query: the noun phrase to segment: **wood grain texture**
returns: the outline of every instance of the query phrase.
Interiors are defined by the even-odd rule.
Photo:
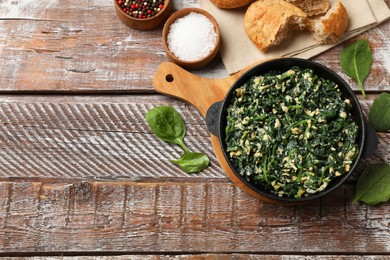
[[[47,257],[13,257],[12,260],[17,260],[21,259],[26,260],[64,260],[71,259],[80,260],[78,259],[87,260],[129,260],[127,259],[136,260],[166,260],[170,259],[183,260],[255,260],[259,259],[270,260],[332,260],[336,259],[341,260],[349,259],[358,260],[386,260],[390,259],[390,256],[386,255],[287,255],[265,254],[209,254],[181,254],[145,255],[133,255],[135,254],[127,255],[103,256],[69,256]]]
[[[0,178],[88,178],[100,180],[124,179],[133,181],[145,178],[165,178],[169,177],[198,178],[227,178],[220,168],[211,146],[210,135],[205,125],[205,120],[193,107],[170,98],[154,95],[125,96],[4,96],[0,97]],[[175,107],[184,118],[187,128],[186,143],[191,151],[200,151],[208,155],[212,163],[206,170],[199,174],[186,174],[167,160],[174,158],[179,158],[182,151],[179,147],[165,143],[152,134],[145,120],[144,116],[148,110],[159,105],[170,105]],[[378,162],[390,162],[390,133],[383,133],[379,135],[380,140],[378,151],[372,156],[364,160],[358,167],[357,175],[367,163]],[[372,101],[362,101],[363,109],[367,111]]]
[[[167,60],[161,39],[162,27],[149,31],[139,31],[128,28],[120,22],[115,13],[113,2],[104,0],[78,2],[70,0],[59,1],[49,0],[44,3],[33,1],[15,1],[7,0],[0,3],[0,91],[5,92],[36,91],[62,92],[66,91],[81,92],[153,92],[151,82],[159,64]],[[360,36],[369,39],[374,53],[374,63],[372,73],[365,83],[367,92],[389,90],[390,81],[389,48],[390,20]],[[327,66],[340,73],[338,59],[340,50],[355,39],[353,39],[334,48],[313,59]],[[200,76],[217,78],[228,75],[219,57],[218,58],[209,65],[203,69],[194,72]],[[173,11],[186,7],[198,7],[198,1],[194,0],[174,1]],[[356,84],[341,73],[354,89],[358,89]]]
[[[378,151],[372,156],[363,160],[350,181],[325,198],[301,206],[287,207],[268,204],[249,196],[230,181],[218,165],[202,115],[192,106],[171,98],[159,95],[153,90],[152,81],[159,65],[167,60],[161,40],[162,27],[146,32],[133,30],[122,24],[116,16],[112,0],[86,0],[81,3],[71,0],[48,0],[42,1],[0,0],[0,124],[0,257],[17,256],[29,259],[64,259],[61,255],[74,256],[78,259],[330,259],[390,259],[390,229],[389,202],[372,208],[360,203],[351,206],[356,179],[366,165],[375,162],[390,162],[390,132],[380,133]],[[145,112],[158,105],[173,105],[184,118],[187,128],[186,143],[191,150],[206,153],[212,162],[201,174],[186,174],[167,160],[180,157],[181,149],[158,140],[150,131],[144,119]],[[390,20],[356,38],[368,38],[373,49],[374,63],[372,71],[365,84],[369,97],[361,102],[366,115],[376,95],[382,91],[390,91],[390,73],[389,46]],[[356,39],[352,39],[312,59],[340,72],[338,59],[341,49]],[[218,56],[213,62],[203,69],[191,72],[206,78],[219,78],[228,76],[221,60]],[[186,7],[198,7],[198,0],[173,1],[173,11]],[[344,75],[339,73],[356,91],[357,85]],[[80,95],[81,91],[95,95]],[[45,91],[56,95],[45,95]]]
[[[258,259],[271,260],[330,260],[337,259],[342,260],[346,259],[361,260],[386,260],[390,259],[390,256],[384,255],[276,255],[268,254],[270,255],[260,254],[203,254],[181,255],[170,255],[166,254],[164,255],[127,255],[105,256],[90,256],[74,257],[76,256],[69,257],[65,256],[57,257],[34,257],[12,258],[15,259],[38,260],[62,260],[73,259],[78,260],[80,259],[91,260],[95,259],[100,260],[122,260],[127,259],[138,260],[163,260],[167,259],[188,260],[254,260]]]
[[[225,253],[284,254],[288,253],[299,254],[321,252],[325,254],[365,253],[388,254],[390,250],[390,238],[388,205],[369,207],[362,204],[351,205],[354,190],[352,185],[345,185],[326,198],[298,207],[283,207],[261,202],[249,196],[226,180],[217,181],[212,179],[189,182],[181,180],[161,183],[145,182],[118,182],[114,183],[92,182],[63,182],[59,183],[37,182],[0,182],[1,227],[0,234],[1,253],[68,252],[106,252],[149,253],[167,254],[171,252],[206,253]]]

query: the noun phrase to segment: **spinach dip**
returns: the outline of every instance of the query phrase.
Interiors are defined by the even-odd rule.
[[[279,196],[298,198],[319,192],[325,189],[331,180],[350,171],[350,167],[359,152],[357,140],[359,130],[350,113],[351,103],[349,99],[344,98],[338,87],[334,82],[319,77],[310,69],[303,70],[298,67],[293,67],[284,73],[273,72],[263,75],[254,77],[235,90],[233,97],[227,111],[227,122],[225,139],[228,156],[238,172],[250,182],[262,187]]]

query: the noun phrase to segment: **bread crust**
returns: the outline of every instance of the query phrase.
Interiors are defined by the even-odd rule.
[[[325,14],[328,10],[330,6],[328,0],[286,0],[286,1],[291,3],[298,7],[307,14],[308,17],[316,16]]]
[[[284,40],[290,37],[294,29],[304,29],[307,17],[306,13],[294,5],[282,0],[258,0],[250,5],[245,13],[244,22],[244,28],[246,33],[250,39],[259,49],[263,51],[272,46],[280,44]]]
[[[313,32],[313,36],[316,41],[320,43],[336,43],[339,39],[344,33],[347,29],[349,24],[349,17],[346,9],[343,4],[338,0],[331,8],[326,15],[314,21],[314,25],[311,26]]]
[[[213,4],[219,8],[224,9],[230,9],[242,7],[247,5],[257,0],[210,0]]]

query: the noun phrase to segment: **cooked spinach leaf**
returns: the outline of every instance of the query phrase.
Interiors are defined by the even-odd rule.
[[[357,182],[355,200],[354,198],[353,203],[358,201],[362,201],[369,205],[375,205],[384,202],[388,201],[390,198],[390,165],[383,163],[379,163],[377,164],[373,164],[366,167]]]
[[[193,152],[187,152],[182,155],[178,160],[170,160],[170,162],[177,164],[180,168],[188,173],[196,173],[201,171],[205,169],[209,164],[209,158],[205,154]]]
[[[183,120],[179,113],[172,107],[168,106],[161,106],[152,109],[146,113],[146,120],[153,133],[157,135],[161,139],[166,142],[173,143],[178,145],[186,152],[188,152],[188,148],[184,143],[184,139],[186,128]]]
[[[368,76],[371,70],[372,62],[372,58],[371,49],[367,40],[362,39],[349,46],[345,48],[341,51],[340,60],[340,64],[343,71],[349,76],[356,80],[361,91],[364,97],[366,96],[363,84],[364,81]]]
[[[373,128],[378,131],[386,131],[390,130],[390,94],[386,93],[383,93],[374,101],[369,113],[369,121]]]
[[[287,71],[270,73],[253,77],[235,90],[234,95],[227,110],[227,125],[225,131],[226,135],[225,140],[230,159],[233,164],[240,174],[250,182],[262,187],[279,196],[293,197],[297,198],[323,191],[334,178],[349,172],[355,159],[359,152],[359,148],[357,143],[358,127],[353,120],[350,112],[352,107],[350,100],[345,98],[336,84],[329,80],[318,77],[312,70],[294,67]]]

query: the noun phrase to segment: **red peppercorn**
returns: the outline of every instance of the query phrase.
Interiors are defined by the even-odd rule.
[[[121,5],[123,4],[123,1],[122,0],[118,0],[118,4]]]
[[[160,4],[159,7],[161,9],[165,6],[162,4]]]

